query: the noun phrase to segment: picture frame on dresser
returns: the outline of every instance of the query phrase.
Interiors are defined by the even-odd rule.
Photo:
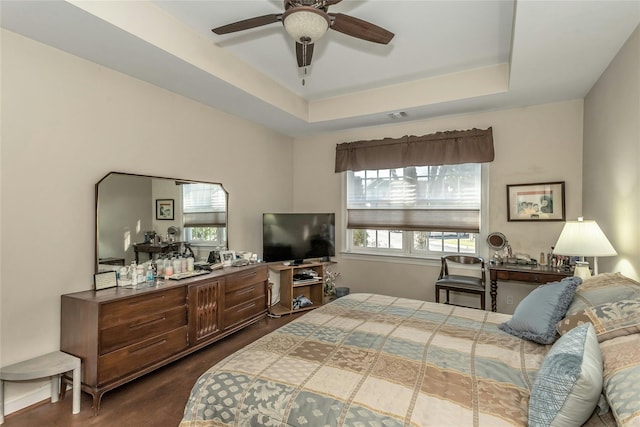
[[[104,289],[114,288],[118,286],[117,273],[114,271],[106,271],[102,272],[94,273],[94,290],[97,291]]]
[[[236,256],[235,251],[231,250],[226,250],[228,251],[220,251],[219,255],[220,257],[220,262],[221,262],[226,266],[230,266],[232,262],[236,259]]]
[[[507,185],[507,213],[508,221],[565,221],[565,181],[559,181],[557,182],[549,182]]]

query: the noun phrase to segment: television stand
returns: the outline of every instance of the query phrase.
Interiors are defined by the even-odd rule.
[[[324,263],[310,263],[299,265],[270,265],[270,282],[279,284],[280,302],[270,307],[270,313],[274,315],[285,315],[303,311],[311,310],[324,305]],[[299,280],[294,280],[294,275],[298,274],[304,270],[310,270],[315,273],[315,277],[309,279]],[[308,298],[312,303],[312,305],[297,308],[295,299],[301,296]]]

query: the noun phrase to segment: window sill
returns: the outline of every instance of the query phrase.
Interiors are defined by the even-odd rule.
[[[191,241],[193,242],[188,242],[191,247],[196,247],[203,248],[201,247],[207,248],[223,250],[227,250],[228,249],[224,248],[217,244],[211,243],[204,241]]]

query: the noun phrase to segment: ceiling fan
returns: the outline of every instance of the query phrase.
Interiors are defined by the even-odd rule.
[[[313,53],[314,43],[324,35],[329,28],[350,36],[381,44],[388,44],[394,36],[394,34],[378,26],[363,20],[340,13],[328,13],[328,7],[338,3],[343,0],[284,0],[285,11],[281,13],[264,15],[236,22],[212,29],[215,34],[221,35],[258,27],[278,22],[282,22],[286,31],[295,41],[297,61],[300,68],[310,66]]]

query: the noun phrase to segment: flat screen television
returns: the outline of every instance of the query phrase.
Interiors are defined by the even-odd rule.
[[[263,260],[267,262],[290,261],[296,264],[303,264],[306,259],[321,258],[327,258],[335,255],[335,213],[263,213]]]

